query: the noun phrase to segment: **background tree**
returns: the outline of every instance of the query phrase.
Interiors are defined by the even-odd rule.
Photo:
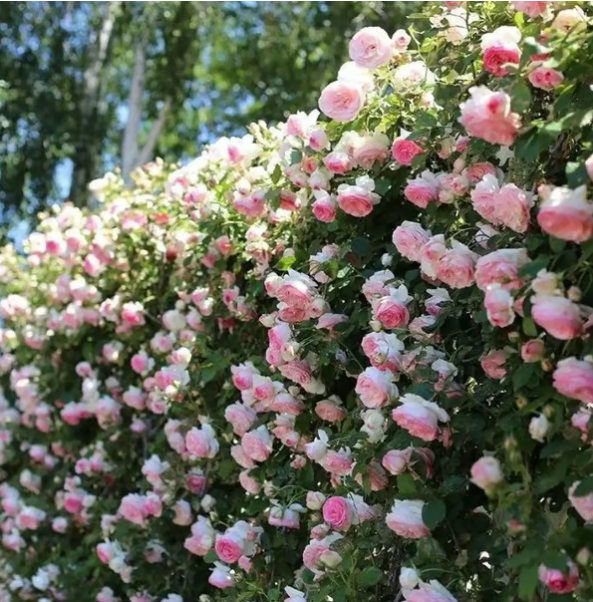
[[[196,156],[197,147],[216,136],[235,133],[256,117],[275,122],[301,107],[315,108],[317,99],[311,80],[323,85],[332,79],[344,56],[346,40],[358,27],[380,23],[395,31],[418,2],[388,2],[60,2],[4,2],[0,4],[0,74],[0,196],[4,224],[16,217],[29,217],[49,202],[69,198],[81,206],[87,202],[86,183],[106,170],[121,165],[125,173],[156,156],[176,160]]]

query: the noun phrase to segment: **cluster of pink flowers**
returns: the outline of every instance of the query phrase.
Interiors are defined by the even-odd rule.
[[[593,395],[593,361],[588,344],[593,323],[588,266],[593,228],[593,208],[585,176],[593,181],[593,159],[578,157],[580,147],[569,148],[580,185],[563,184],[539,162],[526,166],[517,145],[535,136],[555,98],[570,89],[573,69],[564,45],[585,39],[589,16],[580,6],[560,10],[553,2],[512,2],[503,8],[449,1],[426,9],[436,37],[419,45],[406,31],[364,26],[349,42],[350,59],[319,96],[320,111],[297,112],[276,128],[255,123],[247,136],[218,139],[187,165],[170,173],[160,161],[136,171],[132,191],[111,173],[89,187],[101,202],[94,214],[66,204],[44,215],[19,254],[10,246],[2,250],[0,317],[0,465],[6,465],[6,480],[0,484],[0,540],[9,561],[0,563],[0,599],[66,600],[70,565],[49,554],[72,545],[93,546],[95,555],[81,581],[97,581],[96,602],[182,602],[187,582],[177,579],[180,567],[211,591],[236,588],[243,600],[284,587],[287,602],[330,595],[336,582],[360,585],[362,577],[387,577],[384,551],[430,537],[436,551],[443,514],[458,513],[444,530],[447,550],[455,542],[455,557],[423,569],[420,553],[400,569],[401,598],[407,602],[455,602],[456,598],[429,574],[474,562],[465,552],[473,519],[506,520],[510,555],[524,546],[536,527],[539,543],[547,516],[531,519],[547,495],[546,478],[564,448],[580,460],[563,468],[567,485],[554,491],[570,504],[571,521],[593,522],[593,503],[584,454],[590,454]],[[553,594],[587,590],[589,550],[562,543],[565,569],[538,566],[539,581]],[[287,561],[298,569],[288,585],[273,570],[284,539],[296,542]],[[477,72],[471,77],[432,55],[453,47],[452,57],[469,56]],[[463,596],[480,580],[484,559],[469,582],[467,571],[446,582]],[[144,574],[152,564],[166,564],[168,580],[160,587]],[[516,91],[530,87],[538,113],[523,109]],[[505,567],[492,566],[497,582],[515,583]],[[588,128],[589,113],[568,116]],[[543,133],[554,138],[560,121]],[[103,583],[95,571],[112,571]],[[541,456],[535,448],[552,443]]]

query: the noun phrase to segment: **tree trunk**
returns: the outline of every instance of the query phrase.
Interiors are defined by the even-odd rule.
[[[106,11],[95,39],[89,44],[90,54],[89,61],[83,77],[78,134],[75,146],[75,154],[73,160],[73,171],[69,199],[78,206],[85,206],[88,202],[87,184],[97,175],[96,170],[100,156],[102,143],[99,121],[101,116],[101,97],[105,75],[108,52],[114,26],[121,2],[117,1],[112,1],[107,3]]]

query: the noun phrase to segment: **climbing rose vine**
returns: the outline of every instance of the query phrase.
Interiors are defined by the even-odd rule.
[[[219,139],[183,168],[153,162],[136,171],[131,189],[114,173],[92,183],[95,209],[84,211],[67,203],[44,214],[21,252],[8,245],[1,253],[0,412],[1,509],[0,600],[131,602],[344,602],[352,600],[438,602],[587,601],[593,599],[593,455],[590,410],[593,400],[593,203],[589,199],[593,174],[593,9],[585,2],[428,2],[406,32],[363,27],[350,41],[350,59],[320,93],[318,111],[291,114],[281,126],[253,125],[244,137]]]

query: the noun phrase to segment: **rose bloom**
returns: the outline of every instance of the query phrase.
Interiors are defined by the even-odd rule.
[[[539,339],[533,339],[524,343],[521,348],[521,357],[525,363],[534,363],[538,362],[543,358],[545,349],[545,345],[543,340]]]
[[[337,202],[340,208],[347,214],[357,217],[364,217],[370,214],[374,206],[380,202],[380,196],[366,187],[358,185],[353,185],[341,184],[338,188]]]
[[[532,296],[532,316],[535,323],[542,327],[550,335],[560,340],[571,340],[581,335],[583,328],[583,324],[578,306],[569,299],[554,295],[538,295]]]
[[[395,161],[401,165],[410,166],[414,158],[419,155],[423,154],[424,151],[420,145],[413,140],[409,140],[405,138],[397,138],[393,143],[391,150],[392,156]]]
[[[401,352],[404,348],[404,344],[394,334],[381,331],[368,333],[363,339],[361,343],[363,351],[368,358],[373,366],[381,370],[387,370],[395,373],[399,371],[401,367]]]
[[[241,442],[241,446],[248,457],[257,462],[263,462],[270,456],[273,448],[273,440],[267,428],[263,425],[254,430],[246,433],[242,436]]]
[[[350,57],[358,66],[371,69],[374,69],[385,64],[389,63],[393,54],[393,43],[386,31],[379,27],[365,27],[355,34],[349,44],[349,53]]]
[[[408,324],[410,319],[410,315],[406,305],[402,303],[390,296],[384,296],[377,300],[373,304],[373,317],[380,322],[383,327],[388,329],[401,328]]]
[[[578,570],[573,563],[569,563],[569,567],[568,573],[555,569],[551,569],[541,564],[538,570],[539,580],[546,585],[550,592],[557,594],[569,593],[575,590],[578,585],[580,580]]]
[[[580,484],[580,481],[576,481],[571,487],[568,495],[570,502],[578,513],[587,523],[591,523],[593,520],[593,493],[590,493],[583,496],[576,496],[575,494],[576,490]]]
[[[370,408],[377,408],[383,405],[398,395],[398,388],[392,383],[393,375],[387,371],[382,371],[374,367],[369,367],[358,376],[357,383],[355,389],[365,407]]]
[[[493,32],[485,34],[482,38],[481,45],[485,70],[497,76],[503,76],[508,74],[508,70],[504,65],[510,63],[519,64],[521,53],[518,44],[521,38],[521,34],[518,28],[510,26],[501,26]]]
[[[530,1],[512,1],[512,4],[515,10],[524,13],[528,16],[533,19],[545,14],[548,10],[549,6],[552,2],[545,0],[547,1],[528,0]]]
[[[239,558],[243,555],[243,540],[236,537],[232,534],[218,535],[217,534],[215,544],[215,551],[221,561],[229,564],[237,562]]]
[[[564,79],[564,77],[562,73],[550,67],[546,67],[545,65],[539,65],[529,73],[528,78],[530,82],[534,87],[548,91],[550,91],[558,87]]]
[[[480,361],[481,366],[485,373],[491,378],[498,380],[503,379],[507,372],[504,366],[508,358],[508,353],[502,350],[492,350],[482,357]]]
[[[392,237],[392,241],[400,254],[410,261],[419,262],[421,254],[422,247],[427,243],[431,236],[431,232],[425,229],[418,223],[407,221],[403,221],[394,231]]]
[[[559,361],[557,366],[553,374],[553,386],[559,393],[571,399],[575,399],[584,403],[593,403],[593,364],[587,361],[579,360],[573,356]]]
[[[323,517],[326,523],[330,525],[334,529],[340,531],[347,531],[350,527],[352,523],[352,509],[350,503],[344,497],[332,496],[327,499],[323,506]]]
[[[513,323],[515,318],[515,314],[513,310],[513,299],[509,292],[501,287],[498,283],[490,286],[485,293],[484,305],[487,311],[488,320],[493,326],[501,328],[507,327]]]
[[[460,105],[461,113],[460,122],[471,136],[483,139],[493,144],[508,146],[512,145],[515,139],[521,123],[519,115],[511,112],[511,98],[505,91],[491,91],[485,86],[469,88],[471,98]]]
[[[403,450],[390,450],[382,457],[382,465],[389,473],[395,476],[403,473],[407,468],[410,462],[412,454],[412,448],[408,448]]]
[[[480,290],[486,291],[489,286],[497,283],[508,289],[520,288],[521,284],[518,274],[519,268],[529,262],[529,258],[525,249],[501,249],[479,258],[476,263],[475,276],[476,284]]]
[[[407,539],[418,539],[430,535],[430,531],[422,521],[422,510],[425,503],[419,500],[395,500],[390,512],[386,517],[387,526],[398,535]]]
[[[579,243],[586,241],[593,236],[593,204],[587,201],[587,189],[584,185],[574,190],[564,187],[540,187],[539,191],[540,197],[544,199],[537,216],[538,223],[544,232],[563,240]]]
[[[326,116],[339,122],[349,122],[354,120],[358,115],[364,104],[365,100],[364,94],[358,85],[349,81],[335,81],[326,86],[322,92],[319,99],[319,108]]]
[[[330,399],[324,400],[317,403],[315,407],[315,413],[323,420],[333,423],[340,422],[347,416],[347,412],[345,408]]]
[[[330,195],[325,194],[315,200],[311,206],[313,214],[318,221],[325,223],[329,223],[334,221],[336,217],[336,202]]]
[[[223,564],[217,562],[214,567],[208,579],[208,583],[214,587],[221,589],[232,587],[236,584],[235,583],[228,567]]]
[[[352,156],[358,165],[368,170],[372,168],[375,163],[382,163],[386,161],[389,155],[389,139],[386,135],[376,131],[373,135],[363,136],[357,136],[352,152]]]
[[[435,176],[430,171],[425,171],[418,177],[409,181],[403,192],[406,199],[418,207],[425,209],[429,202],[433,202],[438,200],[438,182]]]
[[[443,282],[451,287],[456,289],[470,287],[474,282],[474,276],[475,254],[463,245],[459,244],[457,247],[447,251],[438,261],[436,267],[436,277]]]
[[[489,162],[480,162],[472,165],[464,170],[464,174],[472,184],[476,184],[483,180],[486,175],[490,175],[496,177],[497,172],[495,167]]]
[[[324,157],[323,162],[328,171],[334,174],[344,175],[345,174],[353,169],[354,165],[353,161],[349,154],[345,152],[336,150],[330,153]]]
[[[325,469],[326,470],[336,476],[348,476],[352,470],[353,462],[350,452],[344,450],[336,451],[331,450],[327,452],[322,464]]]
[[[226,407],[224,414],[225,418],[233,427],[233,431],[236,435],[241,436],[249,430],[255,421],[257,415],[255,411],[243,404],[237,402]]]
[[[493,457],[483,457],[473,464],[471,470],[471,481],[480,488],[487,491],[499,484],[503,481],[503,477],[499,461]]]
[[[587,17],[582,8],[577,6],[576,8],[562,10],[557,13],[552,23],[551,27],[566,33],[580,31],[586,28],[587,24]]]
[[[393,420],[412,435],[426,441],[432,441],[436,439],[438,435],[438,415],[431,409],[422,404],[411,401],[404,403],[393,410],[392,415]]]

